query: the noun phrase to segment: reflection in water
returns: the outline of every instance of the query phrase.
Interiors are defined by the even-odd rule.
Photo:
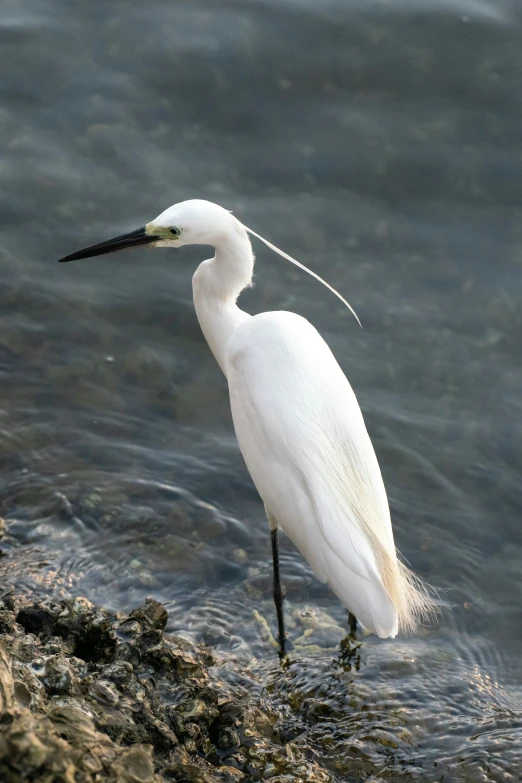
[[[247,663],[252,677],[236,687],[262,691],[288,721],[288,736],[305,735],[335,773],[419,781],[515,781],[521,765],[522,555],[520,482],[521,182],[519,86],[522,75],[520,9],[513,2],[323,3],[154,2],[143,7],[124,1],[72,6],[57,0],[9,1],[0,29],[9,69],[4,75],[0,130],[3,157],[0,367],[3,394],[0,449],[3,515],[7,520],[1,572],[26,592],[59,598],[73,593],[114,608],[135,606],[149,593],[168,604],[171,630],[206,642],[226,657],[233,681],[235,659]],[[275,662],[270,641],[274,628],[268,536],[262,508],[240,459],[231,427],[226,385],[201,337],[190,300],[192,271],[208,250],[136,252],[63,269],[54,260],[74,248],[143,224],[165,205],[192,196],[215,200],[333,283],[351,301],[364,323],[360,333],[345,310],[307,278],[257,246],[256,287],[243,298],[249,312],[287,307],[308,317],[327,339],[358,394],[384,472],[399,547],[416,571],[446,592],[453,609],[419,637],[383,643],[370,636],[359,641],[355,658],[339,645],[347,632],[344,612],[287,541],[281,550],[293,650],[286,673]]]

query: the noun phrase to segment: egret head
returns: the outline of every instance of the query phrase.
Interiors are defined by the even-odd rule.
[[[234,227],[239,225],[231,213],[222,207],[209,201],[195,199],[181,202],[172,206],[167,209],[145,227],[148,234],[159,238],[156,242],[157,246],[178,246],[194,244],[214,245],[224,233],[228,232]]]
[[[65,262],[97,256],[136,246],[147,245],[163,247],[168,246],[179,247],[183,245],[198,244],[218,247],[228,237],[241,235],[244,239],[247,233],[260,240],[280,256],[309,274],[331,291],[353,314],[360,325],[359,319],[352,307],[339,292],[314,272],[255,232],[237,220],[230,212],[216,204],[203,200],[194,199],[178,203],[170,207],[146,225],[134,231],[83,249],[58,260]]]
[[[147,245],[163,247],[167,246],[178,247],[191,244],[215,245],[221,236],[232,229],[240,230],[238,221],[225,209],[211,202],[196,199],[181,202],[170,207],[150,222],[136,230],[78,251],[59,260],[64,262],[97,256],[136,246]]]

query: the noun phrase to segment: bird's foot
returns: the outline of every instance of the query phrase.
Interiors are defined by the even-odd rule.
[[[278,655],[281,665],[283,669],[287,669],[290,664],[289,653],[294,650],[294,644],[286,633],[282,645],[279,636],[278,637],[279,646]]]
[[[362,644],[354,640],[351,635],[347,635],[340,643],[339,663],[344,671],[352,671],[353,668],[359,672],[361,661],[360,651]]]

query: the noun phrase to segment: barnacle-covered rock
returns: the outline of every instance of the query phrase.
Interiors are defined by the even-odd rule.
[[[103,659],[109,660],[113,654],[116,643],[111,624],[111,617],[106,610],[93,606],[86,598],[76,598],[72,600],[64,602],[56,620],[56,633],[60,636],[74,641],[74,652],[76,656],[86,661],[93,661]]]
[[[12,592],[0,592],[0,609],[8,613],[0,643],[0,781],[8,783],[74,783],[160,783],[167,780],[188,783],[233,783],[269,780],[279,782],[326,783],[337,779],[337,770],[321,764],[303,739],[315,713],[322,706],[319,700],[290,698],[282,711],[266,695],[249,698],[244,688],[235,689],[230,683],[236,678],[245,683],[255,675],[232,658],[216,660],[205,646],[196,646],[183,639],[163,634],[167,619],[166,609],[151,598],[128,615],[110,613],[81,598],[54,604],[17,605]],[[334,625],[329,619],[306,615],[302,623],[305,633]]]
[[[130,613],[129,619],[136,620],[143,628],[158,629],[163,630],[167,624],[168,616],[167,611],[163,605],[151,598],[147,598],[143,606]]]
[[[16,621],[23,627],[26,632],[44,637],[50,637],[55,633],[56,623],[56,618],[54,614],[45,607],[36,605],[22,607],[16,617]]]

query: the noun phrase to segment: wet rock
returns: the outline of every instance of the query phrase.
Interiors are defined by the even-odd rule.
[[[108,665],[103,668],[102,673],[104,678],[113,682],[120,686],[124,685],[128,680],[134,669],[133,665],[126,661],[120,661]]]
[[[240,744],[240,741],[238,733],[230,727],[226,726],[223,726],[218,729],[216,742],[217,746],[221,749],[229,749]]]
[[[50,783],[161,783],[165,781],[228,783],[245,780],[326,783],[337,777],[318,762],[303,738],[306,729],[301,717],[293,714],[289,701],[281,714],[266,697],[246,699],[243,687],[239,697],[227,677],[218,673],[233,670],[242,682],[253,675],[233,661],[220,662],[204,647],[194,646],[184,639],[163,635],[168,616],[162,604],[150,599],[128,615],[112,615],[82,598],[44,606],[34,603],[17,607],[13,594],[0,593],[0,598],[13,617],[0,649],[0,780],[8,783],[41,782]],[[311,726],[315,716],[313,704],[293,698],[292,702]],[[315,630],[330,625],[307,617],[306,624]],[[342,779],[349,779],[344,768]]]
[[[106,610],[94,607],[86,598],[76,598],[64,603],[56,621],[56,631],[60,636],[74,640],[75,645],[74,654],[79,658],[88,661],[111,658],[113,654],[116,643],[111,625],[111,617]]]
[[[155,745],[160,744],[166,749],[172,748],[178,744],[178,739],[175,733],[163,721],[156,719],[150,720],[150,727],[152,731]]]
[[[47,608],[35,605],[22,608],[18,613],[15,620],[22,626],[27,633],[35,634],[39,636],[46,637],[52,636],[55,632],[56,618]]]
[[[218,715],[218,710],[214,707],[208,701],[200,697],[204,695],[202,691],[201,696],[186,699],[179,705],[178,709],[182,716],[185,722],[196,722],[203,720],[210,722]]]
[[[14,612],[9,611],[0,609],[0,634],[10,633],[9,632],[15,620],[15,616]]]
[[[136,621],[145,629],[158,629],[163,630],[167,624],[168,614],[164,606],[153,599],[147,598],[143,606],[136,610],[130,613],[129,617]]]
[[[245,564],[248,560],[248,554],[245,549],[237,548],[232,551],[232,558],[235,563],[239,565]]]
[[[79,677],[75,673],[72,667],[66,659],[61,655],[56,655],[48,658],[44,664],[44,671],[42,681],[50,695],[79,695],[80,691]]]
[[[8,713],[13,704],[14,698],[14,685],[11,670],[11,661],[9,656],[3,646],[0,646],[0,716],[2,717]]]
[[[54,726],[62,738],[72,741],[76,740],[83,741],[90,739],[95,740],[97,735],[94,724],[92,714],[75,703],[63,703],[48,709],[48,715]]]
[[[32,701],[32,697],[30,692],[27,686],[24,682],[20,680],[16,680],[14,683],[14,696],[17,703],[23,707],[30,707]]]
[[[5,610],[14,611],[15,607],[14,594],[14,587],[5,585],[0,587],[0,608]]]
[[[12,587],[2,586],[0,589],[0,634],[9,633],[12,628],[15,621],[14,602],[14,591]]]
[[[151,783],[155,778],[151,747],[137,745],[123,751],[113,766],[116,775],[117,783]]]
[[[106,680],[100,679],[94,682],[89,690],[89,696],[100,703],[113,707],[117,705],[120,699],[120,695],[112,683]]]

